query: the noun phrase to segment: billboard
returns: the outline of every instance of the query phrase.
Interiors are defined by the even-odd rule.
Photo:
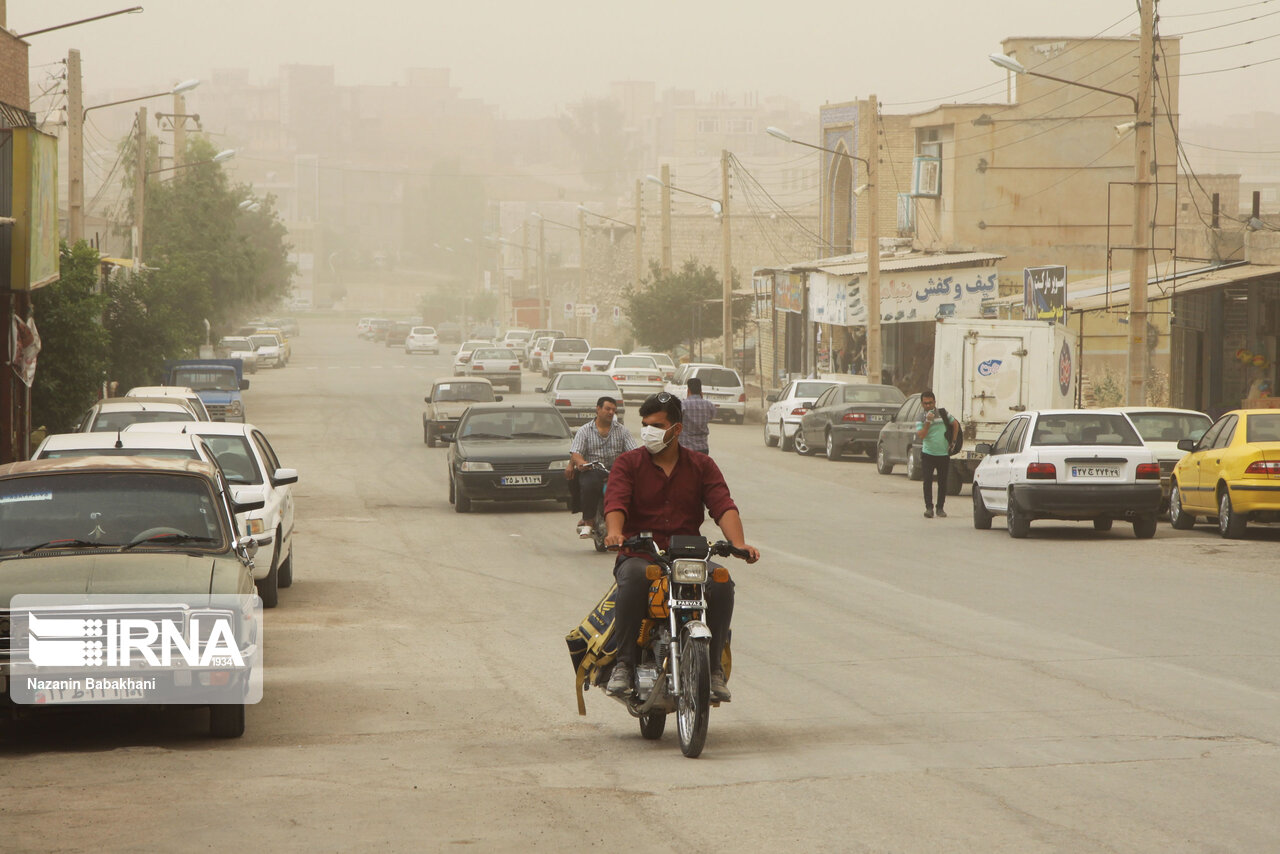
[[[12,174],[12,213],[15,223],[12,230],[10,279],[13,290],[33,289],[55,282],[60,276],[57,166],[58,162],[57,137],[42,133],[32,128],[14,128],[7,131],[11,138]]]
[[[880,292],[880,315],[882,324],[928,321],[941,317],[980,317],[985,304],[998,295],[998,270],[993,267],[964,267],[884,272],[881,277]],[[844,293],[840,293],[834,276],[830,277],[824,296],[826,302],[824,312],[827,317],[846,317],[842,325],[862,326],[867,324],[867,310],[864,291],[866,284],[865,275],[849,276]]]
[[[1067,270],[1065,266],[1024,267],[1024,318],[1029,319],[1048,320],[1065,323],[1066,287]]]

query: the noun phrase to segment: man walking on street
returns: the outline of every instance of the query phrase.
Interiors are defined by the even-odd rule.
[[[954,431],[960,429],[958,421],[952,415],[946,414],[945,423],[938,410],[934,393],[929,389],[921,394],[921,402],[924,418],[916,424],[916,437],[922,440],[921,457],[923,468],[923,486],[925,506],[924,518],[933,518],[935,514],[933,491],[934,475],[937,474],[937,516],[944,519],[947,515],[944,508],[950,464],[950,443]]]
[[[683,431],[679,435],[679,445],[687,449],[708,453],[709,424],[713,420],[718,409],[717,405],[702,397],[702,381],[694,376],[687,381],[687,396],[683,404]]]

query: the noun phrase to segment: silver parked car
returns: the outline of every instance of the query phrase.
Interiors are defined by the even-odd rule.
[[[556,376],[547,387],[537,389],[549,403],[553,404],[571,426],[579,426],[595,418],[596,403],[600,397],[607,396],[614,398],[618,402],[617,415],[619,421],[624,419],[624,397],[616,382],[605,373],[563,373]]]

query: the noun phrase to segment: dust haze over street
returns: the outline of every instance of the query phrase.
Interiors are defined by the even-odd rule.
[[[712,426],[711,446],[742,511],[748,539],[765,555],[757,565],[729,564],[739,587],[734,625],[733,702],[713,710],[706,752],[696,762],[681,758],[673,733],[649,743],[623,709],[593,689],[579,718],[564,637],[607,587],[611,560],[574,536],[572,516],[552,504],[483,505],[462,516],[448,504],[444,449],[427,449],[421,435],[422,395],[435,375],[448,375],[450,356],[412,356],[355,338],[353,316],[305,316],[289,371],[259,371],[245,397],[250,419],[268,432],[284,464],[299,469],[295,583],[267,615],[266,693],[237,741],[208,741],[203,710],[72,709],[0,728],[6,770],[0,797],[6,850],[208,850],[251,842],[262,850],[552,850],[624,844],[641,851],[1074,851],[1274,850],[1280,842],[1274,811],[1280,789],[1276,529],[1255,525],[1243,541],[1222,541],[1208,528],[1176,533],[1163,523],[1153,541],[1135,540],[1126,524],[1101,534],[1085,523],[1037,523],[1029,541],[971,528],[965,495],[952,499],[950,519],[922,520],[918,484],[881,475],[863,458],[832,462],[764,447],[758,424]]]

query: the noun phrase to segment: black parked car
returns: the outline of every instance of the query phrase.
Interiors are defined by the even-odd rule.
[[[569,502],[569,491],[564,472],[568,462],[572,433],[564,419],[554,406],[545,403],[531,404],[475,403],[463,415],[452,436],[442,436],[441,440],[451,445],[448,457],[449,499],[458,513],[470,512],[473,500],[510,501],[551,500]]]
[[[795,447],[799,454],[808,455],[824,449],[829,460],[837,460],[848,450],[864,452],[869,458],[874,458],[881,427],[890,420],[905,399],[903,393],[894,386],[873,384],[841,384],[828,389],[814,402],[814,406],[802,418],[796,434]]]

